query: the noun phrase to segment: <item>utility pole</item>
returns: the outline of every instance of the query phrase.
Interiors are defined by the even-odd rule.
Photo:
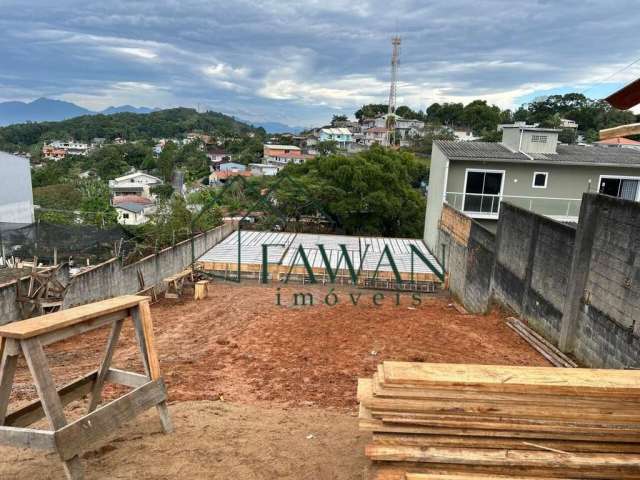
[[[396,139],[395,127],[396,125],[395,117],[397,90],[397,78],[398,70],[401,39],[399,36],[394,36],[391,43],[393,48],[392,52],[391,67],[391,79],[388,104],[388,112],[386,124],[386,128],[388,129],[388,140],[389,146],[395,145]]]

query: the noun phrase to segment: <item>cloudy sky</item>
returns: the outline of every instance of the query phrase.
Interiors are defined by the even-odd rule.
[[[0,100],[30,100],[43,96],[71,101],[93,110],[121,104],[155,107],[188,106],[212,109],[254,121],[277,121],[300,127],[326,121],[334,113],[350,113],[367,102],[387,103],[391,36],[397,31],[402,37],[399,103],[422,109],[436,101],[469,101],[479,97],[503,107],[512,107],[540,95],[586,90],[585,94],[599,99],[640,74],[640,62],[623,72],[608,78],[640,56],[640,11],[637,0],[429,0],[301,0],[295,1],[143,0],[0,0]]]

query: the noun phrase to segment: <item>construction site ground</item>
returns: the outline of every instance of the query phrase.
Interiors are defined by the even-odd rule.
[[[87,479],[303,479],[324,480],[361,479],[367,463],[363,450],[368,435],[357,430],[356,378],[371,375],[382,360],[523,365],[549,365],[546,361],[504,323],[505,314],[496,310],[487,316],[460,314],[446,295],[423,295],[419,306],[409,293],[377,292],[345,287],[298,285],[285,286],[216,282],[210,285],[208,299],[196,302],[186,296],[179,300],[163,300],[152,306],[157,347],[170,399],[170,409],[176,432],[163,436],[155,410],[148,412],[84,455]],[[46,348],[53,374],[59,387],[98,367],[108,332],[100,330]],[[0,447],[0,479],[65,479],[62,466],[54,454]],[[126,326],[114,359],[114,367],[142,371],[132,326]],[[21,358],[12,398],[14,407],[36,397],[25,362]],[[293,306],[293,294],[297,292],[313,293],[314,306]],[[67,406],[68,417],[78,416],[87,407],[79,401]],[[105,401],[122,392],[109,385]],[[281,306],[275,303],[279,292]]]

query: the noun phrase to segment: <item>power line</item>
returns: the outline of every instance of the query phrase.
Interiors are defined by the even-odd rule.
[[[584,94],[586,92],[606,82],[620,73],[628,69],[634,65],[640,62],[640,57],[639,57],[624,67],[613,73],[607,77],[599,81],[587,88],[581,91],[580,93]]]

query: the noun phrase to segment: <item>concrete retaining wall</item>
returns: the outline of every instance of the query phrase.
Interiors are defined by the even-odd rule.
[[[606,368],[640,367],[640,203],[593,194],[584,194],[578,230],[506,203],[502,204],[500,218],[495,236],[461,213],[447,207],[443,210],[439,232],[440,243],[446,245],[446,267],[452,292],[469,311],[485,313],[491,301],[495,301],[513,310],[536,331],[587,366]],[[455,225],[465,225],[461,236]]]
[[[140,269],[147,286],[156,285],[161,289],[163,279],[187,268],[191,263],[191,238],[124,267],[119,258],[115,258],[94,267],[74,277],[65,297],[65,307],[69,307],[106,299],[121,295],[134,293],[140,290],[137,273]],[[0,286],[0,325],[21,319],[16,301],[16,281]],[[233,232],[236,226],[232,223],[228,223],[194,237],[194,250],[196,259]]]

